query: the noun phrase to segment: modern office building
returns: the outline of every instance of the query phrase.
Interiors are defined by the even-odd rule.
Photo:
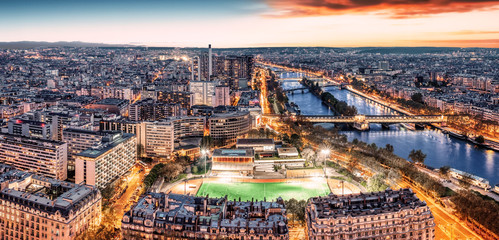
[[[218,83],[214,81],[192,81],[189,83],[189,87],[191,94],[191,100],[190,104],[191,106],[196,105],[202,105],[213,106],[213,100],[215,93],[215,87]]]
[[[208,120],[208,124],[210,135],[217,145],[228,146],[236,144],[237,138],[245,137],[249,131],[251,126],[251,122],[250,113],[247,111],[241,111],[237,112],[232,112],[213,114]]]
[[[93,186],[70,183],[14,169],[11,166],[0,164],[0,239],[32,239],[36,240],[47,239],[74,239],[83,233],[92,226],[100,224],[101,214],[101,196],[99,190]]]
[[[212,156],[212,174],[217,176],[224,175],[241,175],[246,176],[253,175],[254,167],[254,151],[251,149],[214,149]]]
[[[123,217],[121,227],[124,239],[132,240],[147,239],[178,239],[187,240],[196,239],[208,239],[213,240],[217,239],[272,240],[289,240],[286,212],[283,201],[280,197],[276,202],[254,201],[230,201],[226,198],[218,198],[198,197],[187,195],[156,193],[148,193],[139,200]]]
[[[0,133],[0,163],[8,164],[20,170],[31,172],[44,176],[60,180],[65,180],[67,177],[67,144],[63,142],[43,139],[36,139],[13,135],[4,133]]]
[[[435,228],[434,218],[429,208],[426,203],[418,199],[415,194],[411,189],[401,189],[397,191],[387,190],[382,192],[364,193],[340,196],[332,194],[324,197],[315,197],[310,199],[306,209],[306,222],[307,226],[306,230],[309,239],[313,240],[360,239],[405,239],[432,240],[436,237],[434,232]]]
[[[75,171],[75,155],[91,147],[99,144],[105,136],[113,132],[92,131],[79,129],[69,128],[64,130],[63,135],[63,141],[67,143],[68,153],[68,171]]]
[[[215,107],[220,106],[227,106],[231,105],[230,98],[230,90],[228,86],[216,86],[215,89],[215,93],[213,106]]]
[[[181,117],[175,117],[164,119],[160,121],[133,122],[131,121],[100,121],[100,127],[101,131],[121,131],[125,133],[131,133],[137,135],[137,144],[140,154],[144,154],[149,157],[169,158],[174,149],[174,143],[184,138],[195,137],[202,137],[204,133],[206,118],[204,117],[183,116]]]
[[[174,133],[175,139],[179,139],[191,137],[203,137],[206,123],[206,118],[201,116],[185,116],[179,117],[168,118],[167,121],[172,123],[174,127]]]
[[[101,189],[106,187],[113,180],[123,175],[133,167],[136,161],[137,155],[136,138],[134,134],[122,133],[117,133],[103,138],[101,143],[97,146],[92,147],[86,150],[76,154],[75,166],[76,172],[76,183],[80,184],[83,183],[90,185],[94,185]]]
[[[166,158],[170,158],[170,157],[174,150],[174,126],[169,122],[162,121],[158,122],[145,123],[145,130],[146,136],[145,140],[144,149],[145,154],[149,157]]]
[[[28,137],[40,138],[45,139],[51,139],[51,125],[43,122],[21,119],[11,119],[8,123],[8,133],[10,134],[23,136]]]

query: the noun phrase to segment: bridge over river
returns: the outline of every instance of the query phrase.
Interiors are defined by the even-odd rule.
[[[294,115],[292,116],[287,116],[295,119],[300,118],[315,123],[329,123],[352,124],[357,129],[361,130],[365,130],[369,129],[369,124],[376,123],[385,125],[403,123],[425,124],[436,123],[447,123],[448,117],[444,115],[413,115],[409,116],[401,115],[367,115],[345,116],[321,115]],[[264,117],[271,118],[279,118],[281,115],[264,115]]]

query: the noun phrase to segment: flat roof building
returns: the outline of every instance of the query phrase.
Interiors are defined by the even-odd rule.
[[[37,139],[3,133],[0,133],[0,163],[8,164],[20,170],[31,172],[44,176],[60,180],[65,180],[67,177],[67,144],[63,142],[43,139]]]
[[[122,133],[104,137],[101,144],[90,148],[77,154],[75,162],[76,170],[76,183],[84,183],[90,185],[94,185],[101,189],[106,187],[113,180],[123,175],[133,167],[136,161],[137,157],[136,138],[134,134]]]
[[[236,143],[236,147],[239,148],[250,148],[254,150],[256,152],[271,152],[275,151],[275,144],[273,139],[255,138],[239,138]]]
[[[215,149],[212,155],[212,173],[215,175],[228,174],[245,175],[252,175],[254,167],[254,151],[251,149]]]

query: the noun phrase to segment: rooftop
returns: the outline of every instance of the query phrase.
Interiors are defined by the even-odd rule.
[[[258,145],[256,144],[263,145],[274,145],[274,141],[273,139],[257,138],[239,138],[241,139],[237,139],[237,145]]]
[[[367,215],[373,215],[390,212],[397,212],[402,209],[426,206],[426,203],[418,199],[411,189],[407,189],[393,190],[389,190],[378,192],[353,194],[341,196],[333,194],[323,197],[317,197],[311,198],[309,204],[315,211],[315,216],[318,218],[333,218],[351,216],[353,217]]]
[[[228,157],[232,156],[237,157],[254,157],[254,151],[251,149],[215,149],[212,156],[215,157],[224,157],[224,156]]]
[[[62,216],[68,219],[71,211],[76,212],[81,207],[86,204],[86,198],[91,197],[97,197],[99,192],[97,188],[93,186],[76,184],[62,181],[18,170],[8,165],[0,164],[0,184],[1,188],[0,195],[0,199],[13,202],[31,207],[43,212],[53,214],[58,211]],[[34,183],[33,180],[44,182],[44,187]],[[48,191],[40,191],[46,189]]]
[[[113,135],[109,142],[104,142],[104,138],[102,143],[97,146],[89,148],[75,155],[77,156],[81,156],[91,158],[97,158],[103,154],[117,146],[122,143],[135,136],[134,134],[125,133],[121,134],[117,134]]]

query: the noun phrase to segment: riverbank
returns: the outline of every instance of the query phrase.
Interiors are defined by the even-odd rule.
[[[467,136],[463,136],[463,138],[459,138],[461,134],[458,130],[452,128],[444,127],[439,126],[435,124],[429,124],[432,128],[438,129],[445,133],[458,138],[462,140],[468,141],[476,146],[481,147],[499,152],[499,140],[495,139],[486,138],[486,140],[490,141],[490,144],[481,144],[477,142],[473,139],[468,138]],[[380,99],[376,97],[372,97],[358,90],[357,90],[350,86],[346,86],[346,90],[365,98],[375,102],[381,105],[391,109],[397,112],[405,114],[410,116],[415,115],[410,112],[392,104],[387,103]]]

